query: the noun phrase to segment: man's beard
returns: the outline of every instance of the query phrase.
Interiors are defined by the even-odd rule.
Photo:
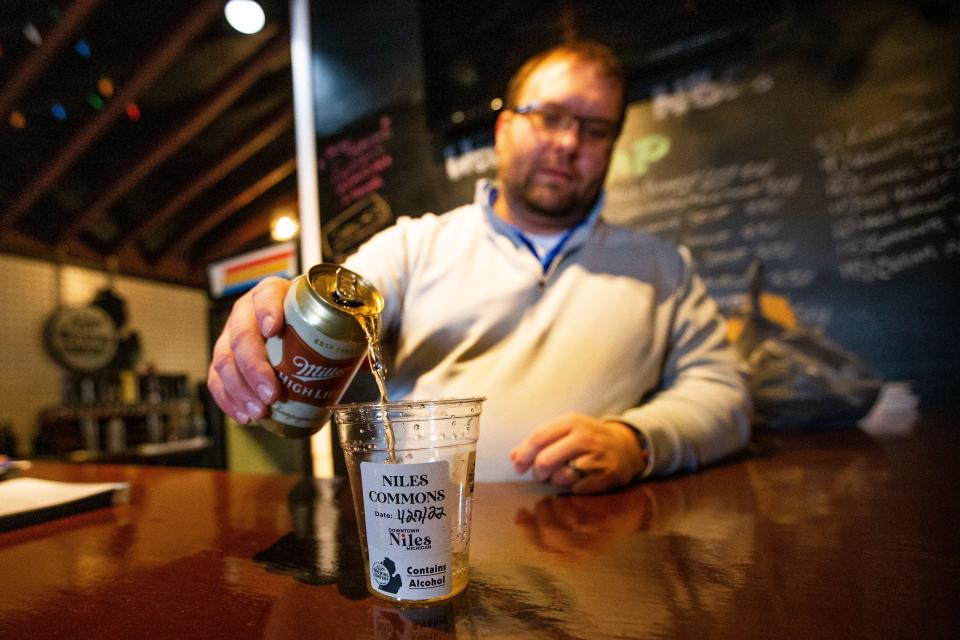
[[[528,210],[546,218],[563,219],[582,218],[587,214],[596,201],[599,191],[581,198],[576,191],[572,189],[559,198],[552,195],[545,195],[541,192],[547,189],[541,186],[532,185],[526,182],[519,191],[520,199]]]

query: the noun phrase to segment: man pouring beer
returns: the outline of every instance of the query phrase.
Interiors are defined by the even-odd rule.
[[[691,471],[740,449],[749,437],[749,398],[735,357],[725,340],[725,324],[695,271],[688,251],[631,228],[608,224],[601,218],[602,186],[625,112],[625,77],[618,61],[607,47],[589,41],[561,45],[529,60],[511,79],[495,129],[498,180],[478,183],[474,202],[441,215],[404,218],[371,239],[344,263],[376,286],[383,295],[382,333],[391,400],[486,395],[482,435],[478,442],[477,480],[510,481],[523,474],[581,494],[599,492],[640,479]],[[280,391],[266,354],[263,341],[283,326],[283,299],[290,283],[273,277],[260,283],[237,302],[214,349],[207,386],[222,409],[243,424],[264,417]]]

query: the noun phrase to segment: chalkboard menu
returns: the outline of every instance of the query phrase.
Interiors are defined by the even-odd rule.
[[[744,304],[748,266],[758,259],[764,266],[764,291],[786,298],[800,324],[816,326],[887,379],[912,381],[925,407],[960,407],[960,343],[955,326],[960,316],[960,18],[947,2],[854,1],[842,3],[798,3],[746,43],[738,40],[712,53],[691,45],[691,53],[667,56],[657,68],[628,68],[630,108],[608,175],[605,218],[635,226],[689,247],[711,292],[726,312],[735,313]],[[472,200],[475,178],[492,175],[496,166],[487,125],[436,151],[437,134],[429,130],[423,102],[400,96],[318,143],[324,258],[338,261],[399,216],[444,211]],[[411,61],[384,56],[389,68],[406,68]],[[732,41],[707,35],[696,41]]]
[[[786,297],[801,323],[820,326],[831,337],[888,378],[911,380],[926,406],[958,406],[960,393],[960,339],[956,338],[960,310],[960,29],[955,22],[933,19],[894,3],[873,3],[859,10],[847,5],[808,24],[796,24],[796,37],[781,37],[779,50],[749,60],[699,61],[643,87],[641,98],[633,102],[608,175],[607,218],[636,226],[690,247],[711,292],[726,310],[734,311],[743,303],[748,265],[758,259],[765,267],[764,290]],[[830,27],[811,47],[804,39],[804,28]]]
[[[398,216],[418,216],[428,211],[440,213],[469,201],[472,197],[472,183],[448,181],[443,166],[433,154],[422,106],[415,103],[402,103],[382,110],[351,125],[336,135],[320,139],[318,147],[319,193],[322,223],[323,253],[326,260],[340,261],[376,232],[391,225]]]

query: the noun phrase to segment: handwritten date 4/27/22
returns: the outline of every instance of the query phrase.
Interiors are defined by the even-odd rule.
[[[396,519],[402,523],[423,523],[432,520],[440,520],[446,517],[445,507],[441,506],[425,506],[420,508],[399,508],[396,512]]]

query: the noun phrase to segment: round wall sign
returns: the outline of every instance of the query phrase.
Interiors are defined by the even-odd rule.
[[[47,321],[44,334],[46,346],[52,358],[65,367],[74,371],[87,373],[102,369],[111,362],[117,351],[119,338],[115,324],[109,315],[100,307],[88,306],[79,308],[61,308],[55,311]]]

